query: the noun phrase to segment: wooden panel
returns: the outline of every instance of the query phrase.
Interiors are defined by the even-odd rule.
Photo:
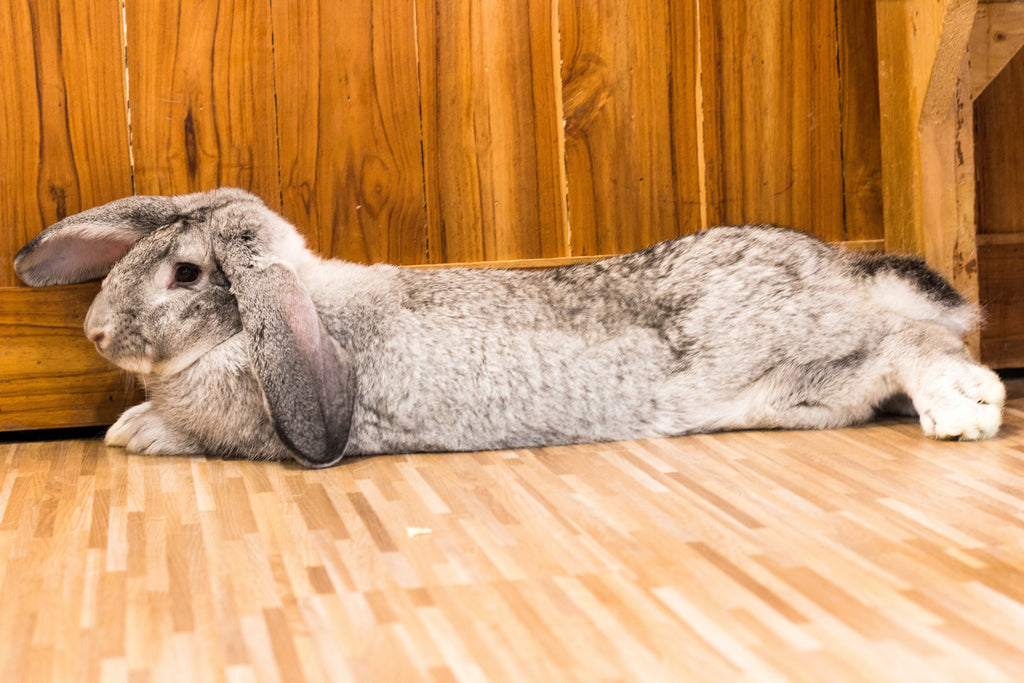
[[[994,367],[1011,368],[1024,368],[1024,242],[1013,244],[979,245],[979,280],[980,298],[985,314],[985,322],[981,340],[981,360]]]
[[[427,261],[426,224],[423,189],[414,4],[398,0],[383,2],[305,0],[273,3],[277,107],[280,120],[280,144],[283,212],[307,232],[311,245],[323,254],[358,262],[423,263]]]
[[[851,240],[871,240],[884,238],[882,202],[882,170],[880,137],[875,2],[862,0],[841,0],[836,3],[839,52],[839,70],[841,105],[842,167],[845,238]]]
[[[95,290],[92,285],[39,291],[20,287],[12,267],[14,254],[43,227],[71,213],[131,193],[127,119],[123,83],[123,59],[119,4],[13,0],[0,5],[0,40],[7,48],[0,64],[0,256],[0,430],[102,423],[111,421],[124,403],[126,380],[101,359],[81,332],[82,319]]]
[[[503,261],[484,261],[459,263],[457,267],[466,268],[544,269],[580,263],[589,263],[613,256],[610,254],[604,255],[576,256],[536,259],[522,259]],[[834,244],[846,250],[868,252],[884,252],[884,240],[880,239],[869,240],[847,241]],[[418,269],[431,270],[438,270],[452,267],[452,264],[420,264],[409,267]]]
[[[245,0],[241,2],[126,2],[127,54],[122,43],[120,3],[16,0],[0,7],[0,40],[11,47],[0,67],[0,133],[8,143],[0,146],[0,288],[16,286],[10,258],[35,232],[63,215],[131,193],[175,193],[228,184],[251,188],[300,227],[321,252],[357,261],[411,264],[461,262],[540,266],[629,250],[707,225],[753,221],[789,224],[833,241],[872,246],[882,237],[879,176],[881,163],[874,22],[883,33],[893,17],[910,20],[929,41],[945,26],[961,26],[971,0],[924,3],[924,14],[914,15],[908,0],[783,3],[778,0],[709,2],[428,0],[418,1]],[[926,183],[889,156],[885,166],[915,199],[909,214],[898,200],[890,212],[889,246],[918,251],[923,208],[959,218],[973,203],[965,191],[953,205],[924,201],[923,188],[974,187],[953,171]],[[997,169],[1019,165],[1015,144],[1003,144],[982,160],[982,233],[1002,244],[1020,215],[1016,176]],[[931,62],[899,62],[890,31],[882,70],[907,67],[910,81],[882,83],[885,97],[947,97],[955,78],[931,78]],[[9,358],[47,357],[78,326],[70,321],[46,337],[27,330],[0,330],[11,346]],[[955,257],[968,277],[973,256],[947,232],[929,248]],[[910,136],[892,138],[921,158],[917,111],[898,120]],[[99,359],[81,340],[67,361],[69,376]],[[931,116],[968,133],[967,117],[949,107]],[[1009,276],[1001,260],[986,291],[998,300]],[[133,187],[125,102],[130,98],[135,174]],[[99,397],[113,375],[96,365]],[[979,121],[982,136],[1010,122]],[[950,66],[956,39],[939,52]],[[999,112],[1016,111],[1013,105],[992,104]]]
[[[0,288],[19,285],[11,265],[17,250],[45,226],[69,214],[131,192],[126,115],[122,70],[120,11],[116,4],[59,3],[55,0],[11,0],[0,7],[0,42],[8,47],[0,66],[0,207]]]
[[[579,255],[627,252],[701,228],[701,167],[699,155],[696,86],[697,82],[695,2],[663,3],[574,0],[560,4],[563,97],[566,134],[566,157],[572,254]]]
[[[101,424],[110,424],[134,399],[134,380],[114,368],[99,355],[82,333],[85,311],[100,287],[92,285],[38,289],[18,288],[0,288],[0,431]]]
[[[980,94],[1005,67],[1024,45],[1024,3],[1016,2],[1004,2],[990,3],[979,3],[970,41],[971,73],[971,88],[972,98],[977,99]]]
[[[1024,53],[1018,53],[980,95],[975,103],[975,162],[977,174],[979,250],[979,285],[981,302],[985,306],[986,322],[982,338],[982,360],[998,367],[1024,367],[1024,191],[1024,139],[1020,134],[1020,112],[1024,99]]]
[[[975,101],[975,160],[978,185],[978,230],[980,234],[1024,233],[1024,140],[1020,133],[1020,112],[1024,104],[1024,52],[1019,52]]]
[[[844,240],[842,148],[835,3],[747,2],[739,0],[700,4],[705,148],[709,173],[709,222],[733,224],[749,222],[777,223],[801,229],[831,241]]]
[[[921,2],[917,0],[892,0],[876,3],[879,54],[880,106],[882,129],[883,191],[887,246],[890,250],[924,254],[932,265],[949,277],[954,277],[954,251],[952,242],[958,229],[954,218],[956,212],[925,198],[925,191],[949,194],[951,180],[955,173],[943,165],[953,160],[950,135],[936,129],[949,128],[950,118],[957,116],[954,102],[957,85],[976,8],[976,0],[943,0],[939,2]],[[926,184],[924,166],[932,176]],[[935,163],[924,164],[925,157],[931,158]],[[922,133],[930,137],[922,145]]]
[[[882,126],[883,193],[886,249],[893,251],[922,254],[930,265],[949,280],[966,298],[977,302],[979,295],[976,235],[973,112],[970,102],[970,68],[967,50],[977,8],[977,0],[896,0],[876,3],[879,55],[880,110]],[[981,346],[977,331],[968,335],[967,343],[976,354]]]
[[[566,256],[565,196],[558,139],[557,66],[555,13],[551,0],[528,2],[493,2],[489,0],[433,0],[419,3],[420,68],[430,262],[449,262]]]
[[[260,195],[272,208],[280,208],[270,5],[269,0],[247,0],[197,3],[180,0],[128,3],[125,8],[135,187],[136,194],[174,194],[230,185],[246,188]]]
[[[904,418],[854,429],[819,432],[751,432],[532,450],[359,458],[326,470],[300,471],[290,464],[126,455],[94,441],[0,444],[0,670],[5,681],[401,681],[674,682],[678,681],[896,683],[936,681],[1011,683],[1024,676],[1024,382],[1013,381],[1001,438],[973,444],[924,440],[916,421]]]

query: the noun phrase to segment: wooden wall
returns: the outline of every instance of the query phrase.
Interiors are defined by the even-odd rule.
[[[10,268],[15,251],[46,225],[70,213],[131,193],[178,193],[232,184],[251,189],[295,223],[321,253],[357,261],[410,264],[547,259],[617,253],[719,223],[768,222],[789,225],[833,240],[876,246],[882,241],[877,81],[873,3],[856,0],[803,4],[772,0],[377,0],[253,0],[194,2],[118,0],[8,0],[0,10],[0,240],[0,429],[107,422],[125,405],[124,379],[110,371],[76,332],[92,291],[88,285],[26,294]],[[43,309],[56,312],[44,323],[33,315]]]
[[[1024,51],[1017,54],[975,101],[975,163],[977,176],[979,280],[980,298],[986,313],[986,323],[981,350],[983,360],[999,367],[1024,367],[1024,138],[1021,134],[1020,114],[1024,101]]]
[[[881,239],[872,12],[869,4],[853,0],[805,5],[777,1],[660,2],[655,0],[385,0],[126,3],[123,21],[119,1],[12,0],[0,18],[0,36],[14,48],[5,63],[3,188],[4,264],[23,241],[60,216],[131,192],[168,194],[230,184],[251,188],[303,229],[322,252],[362,262],[435,263],[619,253],[711,224],[759,221],[787,223],[833,240]],[[4,267],[0,286],[17,285],[9,267]]]

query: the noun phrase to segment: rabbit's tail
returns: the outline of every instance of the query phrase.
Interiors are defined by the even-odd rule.
[[[961,338],[982,321],[979,307],[966,299],[944,278],[926,265],[922,258],[913,256],[871,254],[867,255],[858,255],[854,263],[854,270],[869,280],[872,303],[879,307],[914,320],[929,321],[940,324]]]

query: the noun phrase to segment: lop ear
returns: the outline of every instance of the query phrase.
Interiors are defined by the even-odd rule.
[[[250,357],[264,394],[275,429],[281,440],[292,450],[296,460],[307,467],[322,468],[337,464],[343,457],[349,434],[356,390],[355,374],[347,354],[328,334],[309,296],[293,270],[279,261],[224,268],[238,303],[243,330],[247,337]]]
[[[175,220],[177,213],[175,205],[170,198],[156,196],[133,196],[111,202],[68,217],[46,228],[18,252],[14,260],[14,268],[20,279],[32,287],[78,283],[104,277],[119,259],[140,239],[154,230]]]

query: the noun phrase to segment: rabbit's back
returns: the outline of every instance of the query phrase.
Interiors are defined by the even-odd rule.
[[[669,435],[720,428],[726,404],[768,376],[803,368],[787,381],[800,383],[802,374],[848,372],[872,363],[878,342],[898,315],[880,306],[876,276],[896,271],[914,292],[916,273],[891,268],[876,257],[864,266],[859,255],[841,251],[804,234],[780,228],[740,227],[714,229],[606,260],[542,271],[452,269],[432,271],[326,263],[315,290],[324,324],[355,359],[359,389],[349,452],[475,449]]]

